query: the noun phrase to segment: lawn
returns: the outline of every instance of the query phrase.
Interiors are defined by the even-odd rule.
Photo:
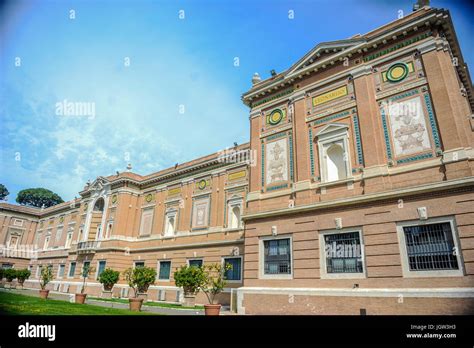
[[[98,306],[83,304],[70,303],[66,301],[48,299],[44,300],[37,297],[22,295],[0,291],[0,313],[5,315],[151,315],[156,313],[144,312],[133,312],[125,309],[107,308]]]
[[[158,302],[148,301],[143,303],[144,304],[142,305],[159,307],[176,309],[197,310],[204,310],[204,306],[201,306],[197,305],[193,307],[184,306],[179,304],[168,303]],[[91,300],[104,301],[122,303],[128,303],[130,302],[126,299],[121,299],[115,298],[111,299],[92,297],[90,297]]]

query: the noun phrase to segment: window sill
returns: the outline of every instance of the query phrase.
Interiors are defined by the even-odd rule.
[[[408,278],[429,278],[450,277],[463,277],[464,275],[463,271],[461,269],[457,270],[441,270],[435,271],[437,270],[431,271],[411,271],[403,270],[403,277]]]
[[[364,273],[333,273],[329,274],[325,273],[327,274],[321,274],[320,278],[323,279],[364,279],[366,278],[366,274]]]
[[[355,181],[354,177],[350,177],[345,179],[334,181],[326,182],[322,182],[317,185],[317,187],[325,187],[334,186],[346,183],[352,183]]]
[[[261,274],[259,277],[259,279],[266,279],[285,280],[289,280],[293,279],[293,274],[283,274],[271,275],[267,275]]]

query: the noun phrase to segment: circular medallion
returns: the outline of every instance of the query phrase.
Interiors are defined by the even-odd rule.
[[[273,111],[272,112],[269,117],[269,122],[271,125],[275,125],[279,123],[283,118],[283,114],[282,110],[278,109],[277,109]]]
[[[59,220],[60,223],[63,223],[64,219],[64,218],[62,215]]]
[[[205,188],[207,184],[206,180],[203,179],[199,181],[198,186],[199,189],[202,190]]]
[[[116,203],[118,198],[117,199],[117,195],[113,195],[112,198],[112,203],[115,204]]]
[[[147,203],[151,202],[153,197],[152,198],[152,194],[147,194],[145,198],[146,202],[149,202]]]
[[[409,70],[408,66],[404,63],[399,62],[401,63],[396,63],[394,64],[387,70],[386,75],[387,79],[391,82],[398,82],[404,79],[408,74]]]

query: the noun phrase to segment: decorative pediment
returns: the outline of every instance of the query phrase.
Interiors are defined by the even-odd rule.
[[[331,135],[335,133],[339,133],[347,131],[349,127],[347,124],[337,123],[332,123],[325,126],[320,130],[317,132],[316,137],[321,138],[319,137]]]
[[[351,39],[326,42],[321,43],[316,46],[291,67],[288,71],[286,75],[288,76],[296,73],[300,70],[309,66],[319,63],[323,59],[339,52],[355,46],[362,43],[366,42],[366,39],[362,38],[355,39]]]
[[[87,191],[99,191],[103,189],[103,187],[109,183],[104,177],[99,176],[99,177],[95,180],[87,187]]]

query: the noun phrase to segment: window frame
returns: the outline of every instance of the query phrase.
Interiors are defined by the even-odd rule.
[[[65,265],[64,263],[60,263],[59,265],[58,263],[58,269],[56,278],[59,279],[65,278],[64,277],[65,269]],[[63,268],[63,274],[61,275],[60,276],[61,265]]]
[[[133,268],[136,268],[137,267],[137,263],[141,263],[139,264],[144,263],[142,264],[144,265],[139,267],[144,267],[146,266],[145,261],[139,260],[135,261],[133,261]]]
[[[107,260],[103,259],[102,260],[98,260],[97,262],[95,278],[96,279],[98,280],[99,276],[100,276],[99,271],[100,263],[102,262],[106,263],[105,264],[104,268],[102,272],[105,271],[105,270],[107,266]]]
[[[198,258],[193,258],[187,259],[187,264],[189,268],[191,266],[190,261],[201,261],[201,265],[200,267],[204,266],[204,259],[202,258],[196,257]]]
[[[77,266],[77,262],[75,261],[71,261],[69,264],[68,275],[67,273],[67,278],[71,279],[75,277],[76,270]],[[74,272],[72,276],[71,277],[71,272],[72,264],[74,264]]]
[[[397,223],[397,234],[401,258],[402,272],[404,278],[425,278],[448,277],[461,277],[465,275],[465,267],[460,246],[459,236],[454,216],[450,216],[446,217],[430,218],[424,220],[415,220],[405,221]],[[440,223],[450,223],[453,242],[457,251],[456,255],[459,268],[456,270],[441,270],[419,271],[414,271],[410,270],[405,236],[404,227],[437,224]]]
[[[160,260],[159,259],[158,264],[157,281],[168,282],[171,280],[172,261],[169,259],[163,259],[165,260]],[[161,279],[160,277],[161,263],[163,262],[169,262],[170,266],[168,278],[166,279]]]
[[[316,144],[317,142],[319,160],[320,180],[322,184],[330,184],[344,182],[353,179],[352,171],[351,154],[349,139],[350,136],[349,131],[349,125],[337,123],[331,123],[326,126],[317,133],[316,138]],[[333,144],[338,142],[342,142],[343,146],[344,154],[346,154],[346,160],[344,160],[346,172],[346,177],[341,179],[328,181],[327,149]]]
[[[362,279],[367,278],[367,270],[365,254],[365,246],[363,232],[361,227],[348,227],[348,228],[325,230],[318,231],[319,244],[320,254],[320,279]],[[353,233],[358,231],[361,249],[362,272],[352,273],[327,273],[326,252],[325,253],[326,246],[326,242],[324,237],[327,235],[338,234]]]
[[[294,279],[294,258],[293,243],[293,239],[292,235],[283,235],[279,236],[267,236],[259,238],[259,279]],[[289,239],[290,251],[290,274],[265,274],[264,271],[265,260],[264,249],[264,242],[274,240],[279,240],[282,239]]]
[[[243,281],[243,256],[225,256],[223,257],[222,258],[222,266],[224,267],[226,259],[240,259],[240,276],[239,274],[240,279],[238,280],[226,280],[226,283],[242,283]]]

